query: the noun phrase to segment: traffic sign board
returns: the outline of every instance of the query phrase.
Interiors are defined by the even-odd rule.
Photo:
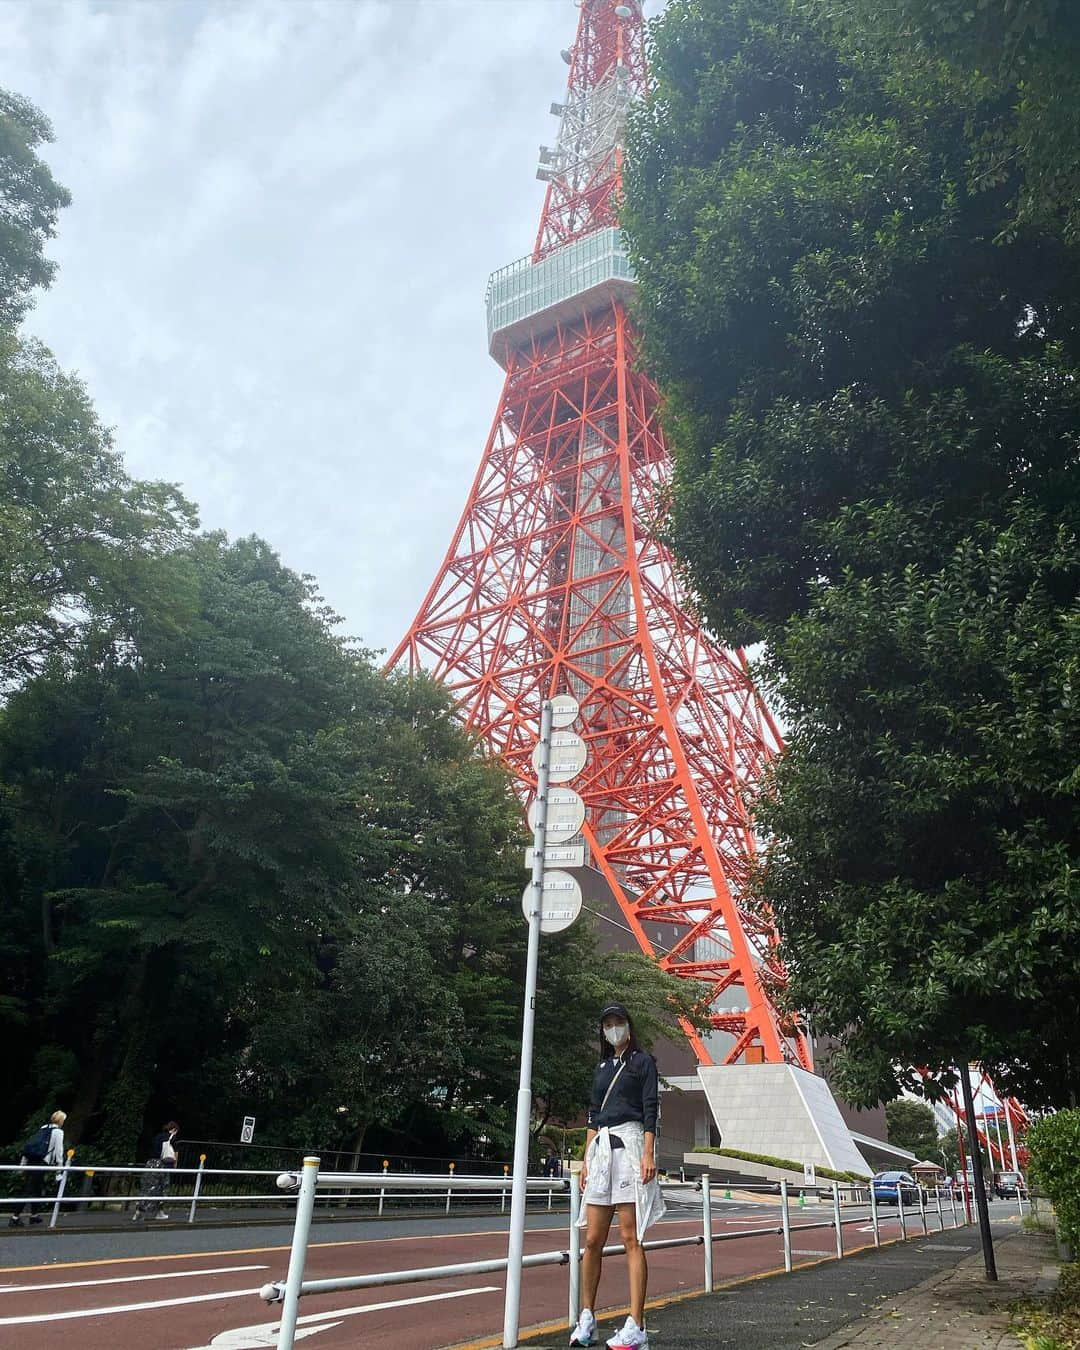
[[[550,787],[547,796],[547,809],[545,838],[550,841],[554,840],[563,841],[570,839],[580,831],[584,823],[586,811],[584,801],[574,789],[562,786]],[[535,830],[538,807],[538,801],[534,799],[528,809],[528,821],[530,829]]]
[[[545,866],[580,867],[585,866],[585,844],[561,844],[548,841],[543,850]],[[533,846],[525,849],[525,866],[530,869],[533,864],[535,852]]]
[[[560,729],[570,726],[579,715],[580,707],[576,699],[569,695],[559,695],[552,699],[552,720],[554,729]]]
[[[557,784],[564,783],[579,774],[587,761],[587,748],[584,741],[577,733],[564,730],[553,733],[550,740],[549,767],[550,782]],[[533,769],[539,773],[543,747],[539,741],[533,751],[532,760]]]
[[[554,870],[544,873],[540,927],[542,934],[555,934],[567,928],[579,917],[582,906],[582,893],[578,881],[568,873],[560,870]],[[531,883],[523,891],[522,908],[527,921],[529,917],[533,898],[533,887]]]

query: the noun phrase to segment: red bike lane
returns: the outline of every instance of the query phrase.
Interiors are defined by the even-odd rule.
[[[230,1248],[207,1253],[117,1259],[0,1270],[0,1344],[18,1344],[21,1350],[128,1350],[244,1350],[274,1346],[280,1306],[263,1304],[256,1291],[268,1281],[285,1278],[287,1246]],[[302,1300],[297,1340],[330,1350],[359,1346],[422,1350],[500,1338],[504,1278],[499,1274],[383,1286]],[[505,1231],[489,1231],[312,1243],[305,1273],[308,1278],[328,1278],[481,1260],[505,1255]],[[780,1236],[771,1233],[719,1241],[714,1245],[714,1277],[718,1284],[782,1267]],[[528,1269],[523,1277],[521,1327],[566,1321],[568,1272],[564,1265]],[[672,1297],[702,1290],[703,1247],[696,1245],[650,1252],[650,1298]],[[793,1260],[800,1265],[835,1254],[833,1229],[802,1226],[826,1215],[793,1216]],[[614,1320],[626,1297],[625,1271],[619,1256],[606,1260],[600,1302]],[[724,1239],[752,1228],[780,1227],[776,1210],[714,1220],[714,1233]],[[559,1250],[567,1244],[561,1230],[539,1230],[526,1233],[526,1253]],[[684,1237],[700,1230],[700,1221],[691,1218],[662,1223],[649,1237]],[[872,1242],[872,1235],[854,1222],[845,1226],[845,1248],[852,1251]]]

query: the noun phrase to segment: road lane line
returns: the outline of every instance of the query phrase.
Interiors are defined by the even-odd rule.
[[[165,1273],[106,1278],[102,1279],[28,1285],[0,1285],[0,1295],[36,1291],[45,1291],[100,1286],[131,1282],[141,1282],[153,1280],[167,1280],[269,1269],[267,1264],[252,1264]]]
[[[297,1339],[314,1335],[321,1331],[332,1329],[340,1324],[340,1319],[377,1311],[389,1310],[499,1291],[501,1286],[487,1286],[356,1306],[300,1316],[297,1321]],[[227,1330],[214,1336],[208,1346],[194,1347],[191,1350],[257,1350],[261,1347],[276,1347],[281,1322],[270,1322],[247,1327]]]
[[[65,1311],[56,1313],[33,1314],[0,1318],[0,1326],[11,1325],[27,1325],[110,1315],[186,1305],[242,1297],[250,1297],[259,1293],[259,1287],[202,1294],[170,1299]]]

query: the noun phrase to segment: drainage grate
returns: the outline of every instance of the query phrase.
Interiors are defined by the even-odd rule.
[[[940,1243],[934,1243],[926,1245],[919,1245],[918,1250],[923,1251],[946,1251],[959,1252],[970,1251],[974,1249],[972,1245],[960,1245]]]

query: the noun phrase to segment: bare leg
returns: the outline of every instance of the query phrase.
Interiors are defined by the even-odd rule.
[[[607,1239],[614,1212],[614,1207],[587,1204],[587,1224],[582,1263],[582,1307],[595,1311],[597,1292],[601,1273],[602,1251]]]
[[[647,1287],[647,1263],[646,1254],[638,1240],[636,1229],[636,1207],[630,1203],[617,1206],[621,1241],[625,1248],[629,1279],[631,1315],[639,1327],[644,1327],[644,1310]]]

